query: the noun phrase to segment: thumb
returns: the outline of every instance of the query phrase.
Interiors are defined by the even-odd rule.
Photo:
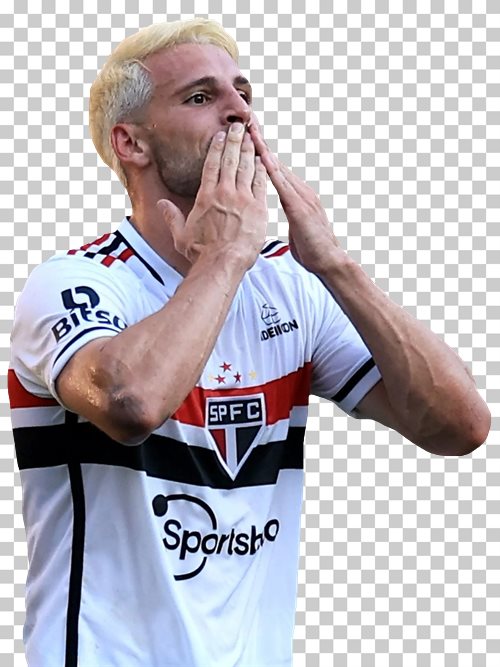
[[[175,237],[177,232],[183,228],[185,220],[183,215],[179,208],[174,203],[167,199],[162,199],[157,202],[157,208],[163,216],[164,221],[167,223],[173,236]]]

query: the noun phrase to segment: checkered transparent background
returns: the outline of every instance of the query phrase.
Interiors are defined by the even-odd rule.
[[[431,455],[381,426],[348,418],[328,402],[312,401],[306,449],[306,480],[295,640],[295,667],[401,667],[461,667],[497,667],[500,663],[499,495],[500,469],[497,450],[500,394],[499,264],[500,164],[500,1],[492,0],[383,0],[231,1],[209,0],[94,0],[58,2],[3,0],[0,10],[0,185],[2,197],[0,258],[2,384],[0,478],[0,660],[2,667],[24,666],[22,631],[27,561],[19,479],[15,463],[5,385],[13,304],[31,269],[52,254],[76,246],[114,228],[131,207],[117,179],[97,157],[86,126],[90,85],[109,52],[123,37],[152,22],[206,15],[222,23],[240,44],[240,66],[255,86],[255,107],[270,145],[288,165],[317,189],[342,244],[384,291],[446,340],[468,364],[494,416],[488,443],[468,457],[450,459]],[[275,193],[269,188],[270,234],[286,238],[287,227]]]

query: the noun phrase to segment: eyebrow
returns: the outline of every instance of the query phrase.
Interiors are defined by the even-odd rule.
[[[181,95],[193,88],[201,86],[214,87],[218,86],[216,77],[206,76],[190,82],[174,92],[175,96]],[[252,90],[252,87],[249,81],[245,77],[241,76],[238,76],[233,79],[233,85],[237,86],[238,85],[247,87],[251,94]]]

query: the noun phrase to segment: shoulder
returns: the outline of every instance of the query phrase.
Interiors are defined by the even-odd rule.
[[[310,296],[326,293],[326,289],[323,284],[317,276],[306,269],[294,258],[289,246],[286,242],[280,240],[275,238],[271,238],[266,240],[263,248],[253,269],[256,273],[263,272],[267,279],[279,281],[285,288],[304,290]]]
[[[131,283],[137,283],[138,277],[127,263],[133,254],[133,250],[125,255],[123,250],[116,249],[98,254],[95,250],[89,250],[93,244],[86,244],[80,248],[71,250],[65,253],[54,255],[32,270],[26,282],[21,294],[29,293],[35,296],[41,292],[48,289],[52,290],[65,283],[77,281],[92,281],[109,287],[113,286],[117,291],[121,291]]]

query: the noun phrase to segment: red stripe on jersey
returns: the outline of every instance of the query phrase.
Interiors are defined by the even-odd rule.
[[[8,369],[8,391],[11,409],[20,408],[58,406],[59,404],[56,400],[52,399],[42,398],[34,395],[27,391],[22,385],[13,369]]]
[[[275,252],[269,255],[267,255],[265,256],[266,260],[268,258],[276,257],[282,255],[289,250],[289,246],[287,245],[284,246]]]
[[[88,243],[84,245],[79,249],[84,250],[86,250],[92,246],[95,245],[101,245],[110,237],[110,233],[107,233],[96,240]]]
[[[127,248],[121,252],[117,257],[110,255],[104,258],[101,263],[102,264],[109,267],[113,263],[118,260],[125,262],[134,255],[133,249]]]
[[[101,264],[109,267],[117,258],[110,255],[111,256],[107,256],[102,260]]]
[[[98,245],[102,245],[112,234],[108,233],[104,235],[93,241],[83,245],[79,249],[75,249],[69,250],[67,254],[72,255],[76,254],[76,252],[80,251],[84,251],[88,250],[91,246]]]
[[[205,427],[205,399],[211,397],[231,397],[246,396],[260,393],[264,393],[266,400],[267,424],[273,424],[280,420],[288,418],[293,407],[308,405],[312,366],[309,361],[301,368],[285,376],[262,385],[222,390],[212,390],[195,387],[171,418],[183,423],[196,426]]]
[[[134,255],[134,251],[130,248],[126,248],[118,257],[118,260],[125,262],[129,259]]]

